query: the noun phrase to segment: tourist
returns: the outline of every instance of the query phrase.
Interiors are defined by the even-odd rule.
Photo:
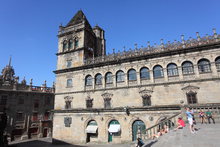
[[[209,120],[212,119],[212,120],[215,125],[215,121],[212,115],[212,112],[208,109],[206,112],[206,116],[210,125],[211,121]]]
[[[164,125],[162,130],[162,134],[164,134],[169,132],[169,127],[166,125]]]
[[[204,123],[202,122],[206,123],[205,114],[202,110],[200,110],[199,115],[201,122],[202,125]]]
[[[191,112],[189,108],[187,106],[186,111],[186,113],[189,124],[189,128],[191,132],[191,133],[195,133],[195,131],[193,123],[193,117]]]
[[[157,134],[153,134],[151,138],[153,139],[156,138],[160,138],[158,137],[162,136],[162,134],[163,130],[161,129],[160,131],[158,128]]]
[[[137,146],[135,147],[141,147],[145,144],[144,143],[141,138],[137,138]]]
[[[185,128],[185,122],[181,119],[183,118],[179,117],[177,122],[178,124],[177,128],[173,129],[176,131],[178,129],[183,129],[184,126]]]
[[[192,108],[191,107],[190,111],[193,118],[193,124],[196,125],[196,122],[194,114],[194,109]]]

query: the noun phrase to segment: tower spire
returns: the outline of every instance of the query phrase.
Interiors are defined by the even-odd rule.
[[[11,66],[11,55],[10,57],[8,66]]]

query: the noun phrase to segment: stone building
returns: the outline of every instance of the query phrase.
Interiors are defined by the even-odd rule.
[[[60,26],[58,34],[57,68],[55,72],[56,76],[56,87],[53,129],[53,139],[70,143],[103,142],[126,142],[136,140],[137,137],[144,137],[146,133],[145,129],[157,123],[162,120],[180,112],[181,106],[188,105],[192,106],[210,104],[220,104],[220,37],[213,28],[213,35],[209,35],[202,37],[197,33],[197,38],[185,40],[183,35],[180,41],[169,42],[165,44],[162,39],[160,45],[152,46],[148,43],[147,47],[138,48],[137,46],[132,50],[119,52],[106,55],[106,51],[104,30],[98,26],[92,28],[82,11],[78,11],[66,26]]]
[[[46,137],[51,135],[52,129],[52,118],[51,111],[54,107],[54,87],[52,88],[46,86],[46,80],[42,86],[32,86],[32,78],[29,85],[27,84],[25,78],[19,83],[19,77],[16,77],[13,67],[11,65],[11,59],[9,63],[2,71],[2,75],[0,75],[0,113],[6,112],[8,118],[6,130],[8,135],[10,135],[12,140],[22,139],[26,139],[36,137]]]

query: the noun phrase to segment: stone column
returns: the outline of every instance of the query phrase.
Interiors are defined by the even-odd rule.
[[[167,82],[168,81],[168,77],[167,68],[165,68],[163,69],[164,75],[164,81]]]
[[[179,77],[180,81],[183,80],[183,76],[182,67],[181,66],[179,67],[178,68]]]
[[[213,77],[217,77],[218,75],[217,69],[214,61],[213,63],[212,61],[211,65],[211,69]]]
[[[150,79],[151,83],[154,83],[154,79],[153,70],[149,70],[150,74]]]

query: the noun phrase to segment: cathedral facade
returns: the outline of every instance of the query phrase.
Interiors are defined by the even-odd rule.
[[[54,95],[55,87],[47,87],[46,82],[40,86],[34,86],[32,78],[29,85],[26,81],[25,78],[19,83],[19,77],[15,75],[14,69],[11,65],[11,58],[9,64],[2,70],[2,74],[0,76],[0,115],[5,114],[7,115],[7,125],[4,134],[7,134],[11,139],[11,141],[18,140],[23,140],[33,138],[44,137],[51,136],[52,132],[52,113],[51,111],[54,107]]]
[[[64,141],[70,143],[103,142],[111,142],[115,143],[132,141],[136,140],[138,136],[144,137],[146,129],[164,119],[180,112],[181,106],[186,105],[197,106],[195,105],[220,104],[220,37],[213,28],[213,35],[209,35],[202,37],[197,33],[197,38],[185,40],[183,35],[181,41],[164,44],[162,39],[160,45],[156,46],[149,46],[127,51],[119,52],[106,55],[106,51],[104,30],[98,26],[92,28],[82,11],[78,11],[66,26],[60,26],[58,34],[57,68],[55,72],[56,76],[56,85],[53,128],[53,139],[59,141]]]

